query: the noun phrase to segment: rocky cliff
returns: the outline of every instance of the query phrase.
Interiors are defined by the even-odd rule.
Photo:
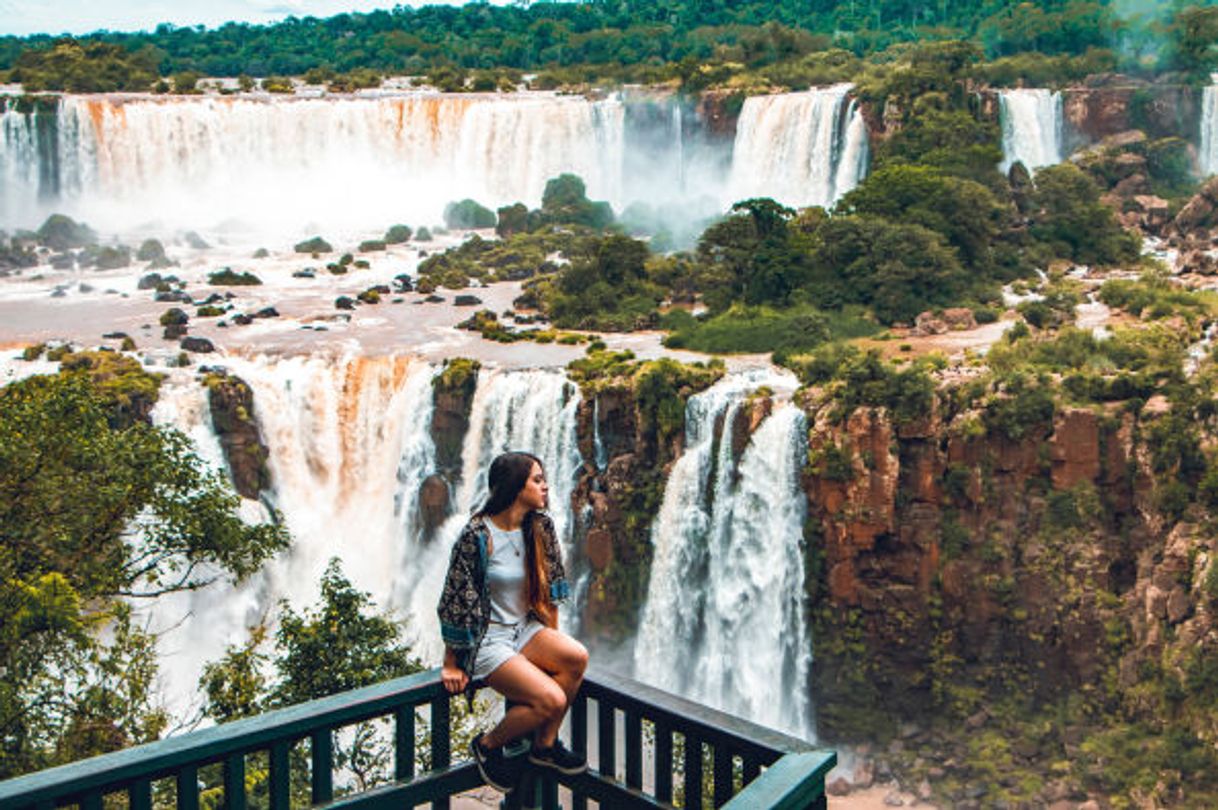
[[[857,408],[845,416],[809,389],[800,394],[809,424],[809,457],[805,471],[808,608],[813,629],[812,693],[820,737],[834,744],[863,743],[881,752],[881,765],[912,786],[929,777],[940,799],[961,807],[1040,806],[1128,789],[1124,781],[1106,785],[1112,768],[1171,770],[1170,758],[1129,763],[1106,747],[1164,745],[1172,733],[1188,751],[1215,736],[1210,705],[1199,699],[1187,721],[1170,704],[1192,694],[1187,683],[1209,684],[1209,659],[1218,644],[1211,617],[1218,581],[1209,562],[1216,544],[1203,508],[1181,505],[1177,488],[1193,459],[1173,442],[1193,443],[1164,398],[1081,407],[1057,404],[1017,430],[960,401],[949,386],[936,394],[932,411],[902,422],[884,408]],[[580,543],[594,576],[584,615],[584,632],[593,643],[625,641],[645,591],[650,548],[647,530],[662,495],[662,478],[681,448],[675,428],[664,442],[649,434],[633,389],[611,385],[586,398],[580,413],[581,448],[588,463],[575,500],[576,511],[590,506]],[[739,416],[745,435],[763,419],[770,401],[762,396]],[[1153,796],[1196,795],[1197,785],[1168,778]],[[598,434],[607,463],[598,470],[593,437]]]

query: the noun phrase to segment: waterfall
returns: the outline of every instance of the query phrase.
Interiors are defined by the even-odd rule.
[[[36,227],[49,212],[67,213],[104,233],[160,232],[184,229],[221,232],[225,238],[294,240],[322,229],[331,236],[375,233],[393,222],[435,225],[446,203],[469,196],[490,207],[521,201],[536,207],[548,180],[566,171],[582,176],[592,199],[607,199],[618,211],[637,201],[693,224],[749,196],[770,196],[791,205],[829,204],[856,184],[867,169],[867,129],[858,105],[848,98],[848,84],[808,91],[747,99],[732,142],[682,98],[634,92],[598,100],[537,91],[508,94],[446,94],[396,91],[357,97],[66,95],[34,111],[0,96],[0,228]]]
[[[797,478],[805,451],[806,429],[802,412],[792,404],[780,405],[756,430],[738,465],[732,462],[732,425],[746,394],[762,384],[757,376],[733,375],[687,402],[687,449],[674,465],[666,485],[662,506],[652,527],[653,557],[650,583],[635,648],[635,675],[641,680],[771,726],[806,735],[811,734],[807,679],[812,651],[802,607],[804,595],[802,537],[805,503]]]
[[[1022,163],[1029,171],[1063,161],[1063,131],[1062,97],[1060,93],[1044,89],[1014,89],[1001,91],[999,95],[1000,120],[1004,158],[999,168],[1005,173],[1017,161]]]
[[[521,200],[538,206],[546,180],[569,171],[584,178],[591,197],[620,202],[623,118],[622,102],[543,93],[503,95],[444,95],[416,93],[340,99],[223,97],[171,98],[103,96],[64,96],[59,104],[55,128],[54,167],[43,165],[34,146],[34,115],[4,111],[0,171],[5,187],[0,223],[24,222],[53,208],[81,217],[102,230],[122,230],[155,219],[165,226],[207,228],[224,222],[294,235],[309,221],[334,229],[381,229],[395,220],[431,225],[447,202],[469,196],[491,207]],[[60,192],[52,206],[36,206],[48,187]],[[54,171],[53,183],[34,182],[39,172]]]
[[[198,572],[204,577],[211,575],[217,578],[213,584],[200,590],[166,594],[153,601],[140,600],[135,603],[136,613],[149,631],[156,634],[159,667],[160,701],[170,710],[175,721],[186,721],[196,715],[201,707],[197,684],[204,665],[220,656],[226,646],[243,642],[248,628],[260,621],[267,607],[260,576],[254,576],[237,587],[228,581],[220,570],[212,568]],[[155,425],[174,427],[188,436],[203,467],[216,474],[225,475],[226,463],[219,439],[213,429],[207,391],[192,375],[174,374],[163,382],[151,417]],[[261,504],[243,499],[240,512],[248,522],[263,522],[268,516]]]
[[[799,485],[799,472],[806,453],[806,427],[803,412],[789,404],[781,407],[758,428],[739,465],[739,482],[722,508],[725,513],[710,540],[705,637],[698,656],[693,694],[705,703],[722,706],[765,725],[806,735],[810,733],[808,682],[812,646],[804,618],[804,561],[802,537],[806,503]]]
[[[1199,160],[1199,165],[1202,176],[1218,174],[1218,74],[1213,74],[1211,84],[1204,89],[1203,95]]]
[[[40,172],[44,162],[40,159],[38,119],[36,115],[17,111],[15,102],[0,97],[0,225],[9,221],[24,207],[36,205],[40,196],[46,192]]]
[[[848,96],[849,83],[803,92],[750,97],[745,101],[737,127],[729,187],[730,203],[752,197],[767,196],[790,206],[829,205],[856,185],[866,170],[867,132],[861,112]]]
[[[267,499],[279,510],[292,534],[293,546],[240,586],[220,581],[200,591],[161,599],[149,609],[150,626],[161,635],[167,703],[180,718],[197,708],[196,685],[203,663],[217,659],[227,645],[243,641],[248,627],[269,616],[281,599],[299,609],[316,602],[321,574],[332,556],[341,559],[344,573],[358,589],[369,592],[378,609],[394,612],[420,657],[436,663],[442,651],[434,613],[452,544],[472,509],[486,497],[485,472],[492,456],[511,448],[531,451],[544,460],[550,485],[551,513],[570,561],[571,498],[582,461],[576,441],[577,390],[561,371],[484,371],[480,374],[463,451],[463,474],[453,514],[431,542],[423,541],[416,500],[422,480],[436,471],[435,450],[429,428],[434,405],[432,383],[440,367],[413,358],[311,357],[273,359],[226,358],[225,364],[253,390],[257,420],[268,448],[273,488]],[[158,422],[175,425],[193,438],[197,452],[212,469],[223,470],[223,456],[211,426],[205,389],[191,379],[179,386],[166,385],[156,412]],[[247,501],[251,519],[263,518],[261,505]]]

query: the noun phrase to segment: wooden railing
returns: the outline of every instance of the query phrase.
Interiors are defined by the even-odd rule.
[[[247,756],[262,754],[266,763],[266,803],[271,810],[289,810],[292,800],[293,747],[308,739],[308,799],[314,807],[400,810],[430,801],[433,808],[448,808],[450,796],[479,786],[482,782],[472,762],[452,763],[449,697],[440,683],[438,669],[0,782],[0,810],[45,810],[65,806],[102,810],[115,804],[135,810],[152,810],[156,781],[171,780],[173,791],[156,791],[156,804],[191,810],[200,808],[200,769],[220,766],[224,810],[247,810]],[[578,777],[558,776],[558,782],[532,771],[504,806],[558,808],[561,790],[574,810],[587,808],[590,800],[603,808],[703,807],[705,801],[736,810],[759,808],[825,808],[824,776],[837,760],[834,752],[814,750],[808,743],[624,678],[593,669],[571,708],[567,731],[569,747],[590,757],[591,769]],[[334,798],[334,737],[340,729],[377,718],[392,719],[394,782]],[[416,773],[416,708],[430,706],[429,771]],[[652,765],[645,781],[644,756]]]

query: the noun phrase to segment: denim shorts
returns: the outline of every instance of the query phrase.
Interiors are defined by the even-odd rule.
[[[483,680],[501,665],[520,652],[524,647],[544,626],[535,619],[530,617],[514,625],[508,625],[490,622],[478,650],[473,670],[473,678]]]

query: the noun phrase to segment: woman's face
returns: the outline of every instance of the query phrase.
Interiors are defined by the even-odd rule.
[[[543,470],[540,464],[534,462],[526,484],[517,497],[517,503],[531,510],[545,509],[548,499],[548,487]]]

